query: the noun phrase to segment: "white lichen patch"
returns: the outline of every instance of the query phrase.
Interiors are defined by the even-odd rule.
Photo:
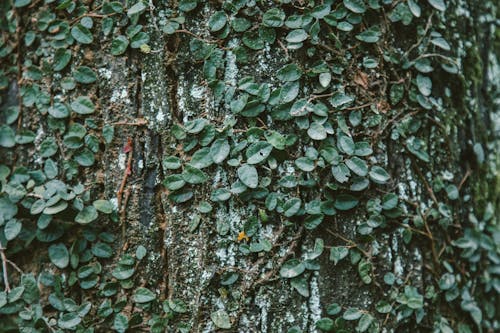
[[[310,295],[308,303],[309,303],[309,315],[311,323],[314,323],[320,319],[321,319],[321,309],[320,294],[318,280],[319,272],[315,271],[312,276],[310,282]],[[317,331],[315,325],[311,325],[309,333],[316,333]]]
[[[194,85],[191,89],[190,94],[190,96],[196,99],[202,99],[205,97],[207,90],[206,92],[206,88],[207,87]]]
[[[121,87],[121,88],[113,90],[110,100],[112,103],[121,102],[119,103],[127,104],[131,103],[131,102],[128,96],[128,89],[125,87]]]
[[[112,73],[112,71],[106,68],[99,68],[98,71],[100,78],[106,79],[107,80],[111,79]]]
[[[118,156],[118,166],[120,169],[121,170],[125,170],[126,166],[127,155],[124,153],[120,153]]]

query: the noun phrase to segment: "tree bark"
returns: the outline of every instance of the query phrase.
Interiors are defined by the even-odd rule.
[[[144,309],[134,303],[132,295],[139,285],[153,291],[157,301],[183,300],[187,312],[173,314],[163,330],[170,332],[188,326],[187,332],[286,332],[295,325],[304,332],[321,332],[317,324],[321,318],[334,318],[337,331],[363,330],[361,321],[346,319],[346,309],[357,309],[372,317],[369,331],[406,332],[445,332],[448,325],[454,329],[466,324],[474,331],[499,329],[498,289],[484,287],[480,270],[498,266],[498,238],[491,237],[496,259],[483,259],[476,265],[464,259],[455,244],[468,230],[478,230],[470,215],[482,216],[489,210],[498,211],[498,101],[499,75],[496,5],[449,0],[444,12],[421,0],[422,15],[407,26],[390,20],[398,2],[388,4],[364,17],[361,30],[375,23],[380,26],[384,37],[378,43],[366,44],[350,34],[339,49],[333,38],[295,50],[286,47],[286,32],[278,30],[277,41],[250,53],[248,62],[242,62],[236,46],[242,47],[241,33],[218,39],[208,31],[210,16],[226,7],[219,1],[200,2],[173,34],[162,31],[170,9],[179,15],[177,0],[165,3],[150,1],[140,21],[149,37],[147,53],[130,48],[121,56],[110,55],[113,33],[87,45],[73,46],[72,69],[84,65],[94,68],[98,82],[69,91],[52,89],[62,76],[57,73],[45,74],[39,84],[52,100],[63,97],[68,103],[81,94],[91,96],[99,112],[94,115],[101,144],[94,166],[83,169],[76,179],[89,188],[92,199],[108,199],[115,204],[115,212],[108,218],[100,217],[94,229],[115,234],[113,258],[92,260],[103,264],[98,286],[85,291],[65,286],[62,293],[93,305],[81,326],[105,332],[113,328],[115,315],[92,322],[100,303],[109,298],[114,304],[120,297],[128,297],[122,312],[129,318],[139,312],[144,319],[129,331],[150,330],[147,321],[156,315],[167,318],[160,301]],[[357,208],[326,217],[317,228],[303,227],[307,214],[291,218],[266,210],[265,198],[235,195],[220,203],[212,201],[213,189],[230,188],[238,178],[235,168],[223,163],[204,169],[211,179],[201,185],[193,185],[193,198],[185,203],[174,203],[163,182],[167,176],[179,172],[166,168],[164,159],[176,155],[188,164],[195,150],[184,151],[186,143],[175,138],[176,127],[198,118],[206,118],[219,134],[234,117],[234,137],[242,141],[251,127],[297,134],[300,140],[282,154],[274,149],[277,162],[287,161],[278,168],[262,167],[274,180],[303,173],[292,163],[312,145],[303,136],[306,131],[293,124],[274,120],[268,112],[251,119],[233,113],[229,105],[206,78],[206,59],[195,60],[192,40],[215,46],[223,54],[216,70],[219,83],[238,89],[240,79],[251,75],[257,83],[269,83],[272,91],[282,85],[275,75],[286,64],[295,63],[312,74],[313,61],[326,60],[332,69],[340,61],[345,68],[336,81],[357,100],[340,111],[328,104],[336,135],[342,132],[341,115],[351,136],[367,140],[374,152],[367,162],[384,167],[392,177],[386,185],[372,184],[360,194]],[[9,125],[17,130],[27,128],[38,134],[34,145],[1,148],[2,162],[13,170],[20,167],[43,168],[46,158],[40,157],[39,143],[52,133],[59,142],[63,137],[35,107],[20,104],[21,88],[31,83],[24,73],[25,80],[11,75],[8,87],[2,91],[2,111],[11,105],[21,105],[20,124]],[[25,274],[57,270],[47,257],[48,244],[36,240],[7,242],[6,257],[21,267]],[[426,99],[429,109],[418,102],[415,80],[419,72],[407,62],[432,51],[457,62],[458,74],[448,74],[431,55],[435,71],[426,75],[432,78],[432,101]],[[136,264],[132,289],[121,288],[117,294],[106,298],[98,288],[111,280],[119,258],[134,253],[140,244],[147,249],[147,256]],[[330,190],[324,184],[335,181],[329,167],[327,172],[310,173],[303,177],[317,181],[315,187],[296,186],[297,195],[305,202],[321,197]],[[312,256],[320,238],[326,247],[319,258],[308,261],[309,269],[296,280],[279,277],[284,263],[293,258],[305,261]],[[404,294],[407,287],[414,287],[421,297],[436,289],[435,295],[424,299],[425,306],[405,319],[399,298],[391,296]],[[246,9],[257,17],[273,6],[284,6],[287,16],[309,10],[307,2],[255,3]],[[28,59],[42,69],[54,54],[36,55],[35,48],[21,44],[17,60],[23,73],[29,71]],[[381,225],[372,225],[373,208],[388,192],[397,194],[399,212],[387,210]],[[49,6],[35,1],[27,10],[14,10],[18,20],[27,26],[17,31],[22,35],[32,29],[30,21]],[[444,274],[454,272],[461,296],[448,302],[444,290],[438,290]],[[471,311],[465,310],[463,293],[468,282],[475,293],[472,297],[482,309],[482,319],[476,323]],[[64,237],[58,240],[70,246],[86,226],[64,226]],[[312,91],[314,84],[301,86],[301,97],[330,94],[321,100],[326,104],[334,90]],[[440,32],[451,48],[447,52],[429,43],[431,32]],[[270,248],[247,254],[241,246],[266,239]],[[221,330],[213,316],[218,310],[229,314],[230,329]],[[359,109],[364,122],[373,121],[373,126],[354,127],[348,116]],[[348,248],[350,255],[335,264],[329,253],[331,248]],[[428,162],[412,150],[412,137],[420,139],[428,154]],[[401,102],[391,103],[392,86],[402,84],[406,92]],[[485,235],[499,235],[494,216],[481,227]],[[104,125],[114,126],[114,138],[105,144],[100,134]],[[30,216],[29,209],[17,218],[36,230],[36,217]],[[243,232],[253,218],[259,221],[256,231],[248,240]],[[56,315],[43,292],[40,303],[48,317]],[[361,66],[366,54],[377,58],[376,70]],[[339,30],[321,22],[321,33],[339,36]],[[203,201],[211,202],[212,212],[203,214],[196,208]],[[54,158],[60,164],[70,153],[63,146]],[[123,14],[115,29],[125,34],[127,15]],[[383,300],[393,306],[389,313],[377,310],[377,304]],[[223,281],[229,272],[239,273],[237,281],[230,285]],[[12,285],[20,283],[16,270],[7,267]],[[455,201],[447,190],[453,184],[461,196]],[[92,13],[100,13],[97,2],[86,2]],[[69,267],[58,272],[69,274],[78,270]],[[316,48],[315,56],[308,56],[307,47]],[[342,308],[340,314],[332,310],[334,302]],[[499,273],[488,271],[497,282]],[[11,325],[17,320],[0,317]],[[31,253],[39,247],[41,251],[32,258]],[[37,42],[42,48],[45,35]],[[71,215],[59,219],[73,221]],[[484,309],[481,302],[489,299]]]

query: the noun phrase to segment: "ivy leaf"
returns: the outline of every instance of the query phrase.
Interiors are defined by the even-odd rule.
[[[332,319],[326,317],[319,319],[315,324],[316,328],[317,328],[323,331],[332,331],[334,328],[335,327],[334,322]]]
[[[218,139],[213,142],[210,148],[210,155],[214,163],[219,164],[223,162],[229,155],[230,151],[230,146],[226,139]]]
[[[22,223],[21,223],[15,219],[10,219],[4,226],[4,232],[5,238],[9,241],[14,239],[18,236],[21,231],[22,227]]]
[[[76,24],[71,30],[71,34],[79,43],[84,44],[89,44],[93,42],[93,38],[92,34],[89,29],[85,27],[81,24]]]
[[[363,0],[343,0],[343,3],[346,8],[351,11],[357,14],[363,14],[366,10],[366,6]]]
[[[344,210],[349,210],[357,206],[359,201],[353,196],[349,194],[341,194],[337,196],[335,200],[334,205],[336,209],[346,211]]]
[[[287,42],[292,43],[300,43],[304,41],[309,37],[307,33],[304,29],[296,29],[289,32],[286,37]]]
[[[111,44],[111,53],[112,55],[117,56],[123,54],[126,50],[129,44],[129,41],[126,36],[122,35],[120,35],[114,39]]]
[[[333,247],[330,249],[330,253],[329,260],[334,262],[334,265],[336,265],[339,261],[343,259],[348,255],[349,251],[347,247],[339,246],[337,247]]]
[[[367,175],[368,173],[368,166],[365,161],[361,159],[358,157],[353,157],[351,158],[346,160],[345,163],[348,168],[353,172],[359,176],[363,177]]]
[[[93,255],[99,258],[108,258],[112,257],[113,253],[111,246],[105,243],[101,242],[96,242],[98,243],[93,244],[91,250],[91,251]]]
[[[357,320],[362,316],[362,312],[358,309],[354,308],[348,308],[344,313],[342,317],[345,321],[346,320],[350,321]]]
[[[205,168],[213,164],[212,156],[210,148],[206,147],[205,147],[198,150],[192,155],[191,159],[190,164],[196,168],[201,169]]]
[[[258,174],[257,170],[254,166],[247,164],[243,164],[242,166],[237,169],[237,173],[238,177],[244,185],[245,185],[250,188],[257,188],[258,184]]]
[[[262,18],[262,22],[264,26],[275,28],[283,26],[286,16],[282,9],[278,8],[271,8],[264,13]]]
[[[429,96],[431,94],[432,88],[432,82],[430,78],[422,75],[420,74],[418,74],[416,79],[417,85],[418,88],[421,94],[425,96]]]
[[[387,183],[390,178],[390,176],[387,172],[386,170],[379,166],[373,166],[370,171],[369,175],[370,179],[376,183],[380,184],[384,184]]]
[[[144,303],[148,303],[156,299],[156,295],[153,292],[146,288],[142,287],[138,288],[137,288],[133,296],[133,299],[135,303],[140,303],[140,304]]]
[[[19,8],[24,7],[30,4],[31,2],[31,0],[15,0],[14,3],[14,7]]]
[[[184,169],[182,173],[182,179],[188,183],[193,184],[200,184],[206,182],[208,179],[208,175],[199,169],[187,164]]]
[[[86,66],[80,66],[73,72],[73,76],[77,82],[81,83],[88,84],[95,82],[97,78],[95,74],[91,68]]]
[[[428,0],[428,2],[431,6],[440,11],[444,11],[446,10],[446,6],[444,0]]]
[[[70,51],[64,48],[60,48],[58,49],[57,49],[54,55],[53,70],[56,71],[60,71],[65,68],[70,61],[72,56]]]
[[[113,212],[114,208],[113,204],[108,200],[104,200],[100,199],[101,200],[95,200],[93,203],[93,205],[96,209],[97,210],[105,214],[109,214]]]
[[[186,183],[182,175],[176,174],[172,175],[167,176],[163,182],[163,185],[168,189],[172,191],[174,191],[182,188]]]
[[[292,199],[286,201],[283,206],[283,210],[284,216],[289,217],[296,215],[299,211],[301,206],[301,200],[298,198],[290,198]]]
[[[227,21],[227,16],[225,12],[223,11],[217,11],[209,18],[208,23],[209,28],[211,32],[216,32],[220,30],[226,25]]]
[[[53,117],[57,119],[61,119],[69,117],[71,111],[67,108],[65,104],[59,102],[55,102],[52,106],[48,108],[48,113]]]
[[[72,312],[68,313],[64,313],[59,319],[57,323],[58,323],[59,328],[64,329],[73,329],[78,325],[80,324],[82,319],[75,312]]]
[[[69,264],[69,253],[65,245],[61,243],[57,243],[59,244],[53,244],[49,247],[48,251],[49,257],[52,263],[57,267],[62,269],[67,267]]]
[[[96,210],[93,206],[87,206],[81,210],[76,216],[74,221],[80,224],[87,224],[97,219],[98,215],[97,211]]]
[[[127,16],[131,17],[132,16],[134,15],[143,13],[146,9],[147,8],[144,2],[143,1],[139,1],[127,10]]]
[[[282,81],[286,82],[299,80],[302,75],[302,70],[295,64],[289,64],[284,66],[277,71],[277,78]]]
[[[284,263],[280,269],[280,276],[284,278],[293,278],[298,276],[304,272],[306,268],[303,262],[297,259],[289,259]]]
[[[295,165],[301,170],[306,172],[310,172],[314,170],[315,168],[315,164],[314,160],[308,157],[301,157],[295,160]]]
[[[90,114],[94,112],[95,108],[94,104],[92,102],[89,97],[85,96],[79,96],[78,98],[71,103],[71,109],[76,113],[85,115],[86,114]]]
[[[113,325],[114,330],[115,330],[119,333],[124,333],[127,331],[129,324],[128,317],[122,313],[120,311],[115,317]]]
[[[364,313],[359,320],[356,329],[357,332],[363,332],[367,331],[374,321],[375,318],[371,315],[367,313]]]
[[[327,132],[324,126],[321,124],[317,122],[312,122],[307,131],[308,136],[312,139],[318,141],[319,141],[323,140],[327,138]]]
[[[0,145],[1,147],[10,148],[15,146],[15,133],[13,129],[10,126],[6,125],[0,125]]]
[[[269,143],[265,141],[258,141],[249,146],[246,151],[247,163],[250,164],[257,164],[263,161],[265,161],[270,154],[273,148],[273,146]]]

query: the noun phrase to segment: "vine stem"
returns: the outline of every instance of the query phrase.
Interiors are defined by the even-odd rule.
[[[4,282],[5,286],[5,290],[6,292],[10,292],[10,286],[8,278],[8,274],[7,267],[8,259],[6,258],[3,245],[0,239],[0,256],[2,261],[3,277]]]

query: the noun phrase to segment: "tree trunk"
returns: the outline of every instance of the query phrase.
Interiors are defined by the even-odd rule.
[[[195,1],[59,1],[18,0],[0,5],[2,37],[0,44],[0,122],[0,231],[3,291],[0,295],[0,332],[80,331],[229,332],[493,332],[499,330],[500,254],[498,225],[499,71],[498,13],[494,2],[472,3],[457,0],[401,1]]]

